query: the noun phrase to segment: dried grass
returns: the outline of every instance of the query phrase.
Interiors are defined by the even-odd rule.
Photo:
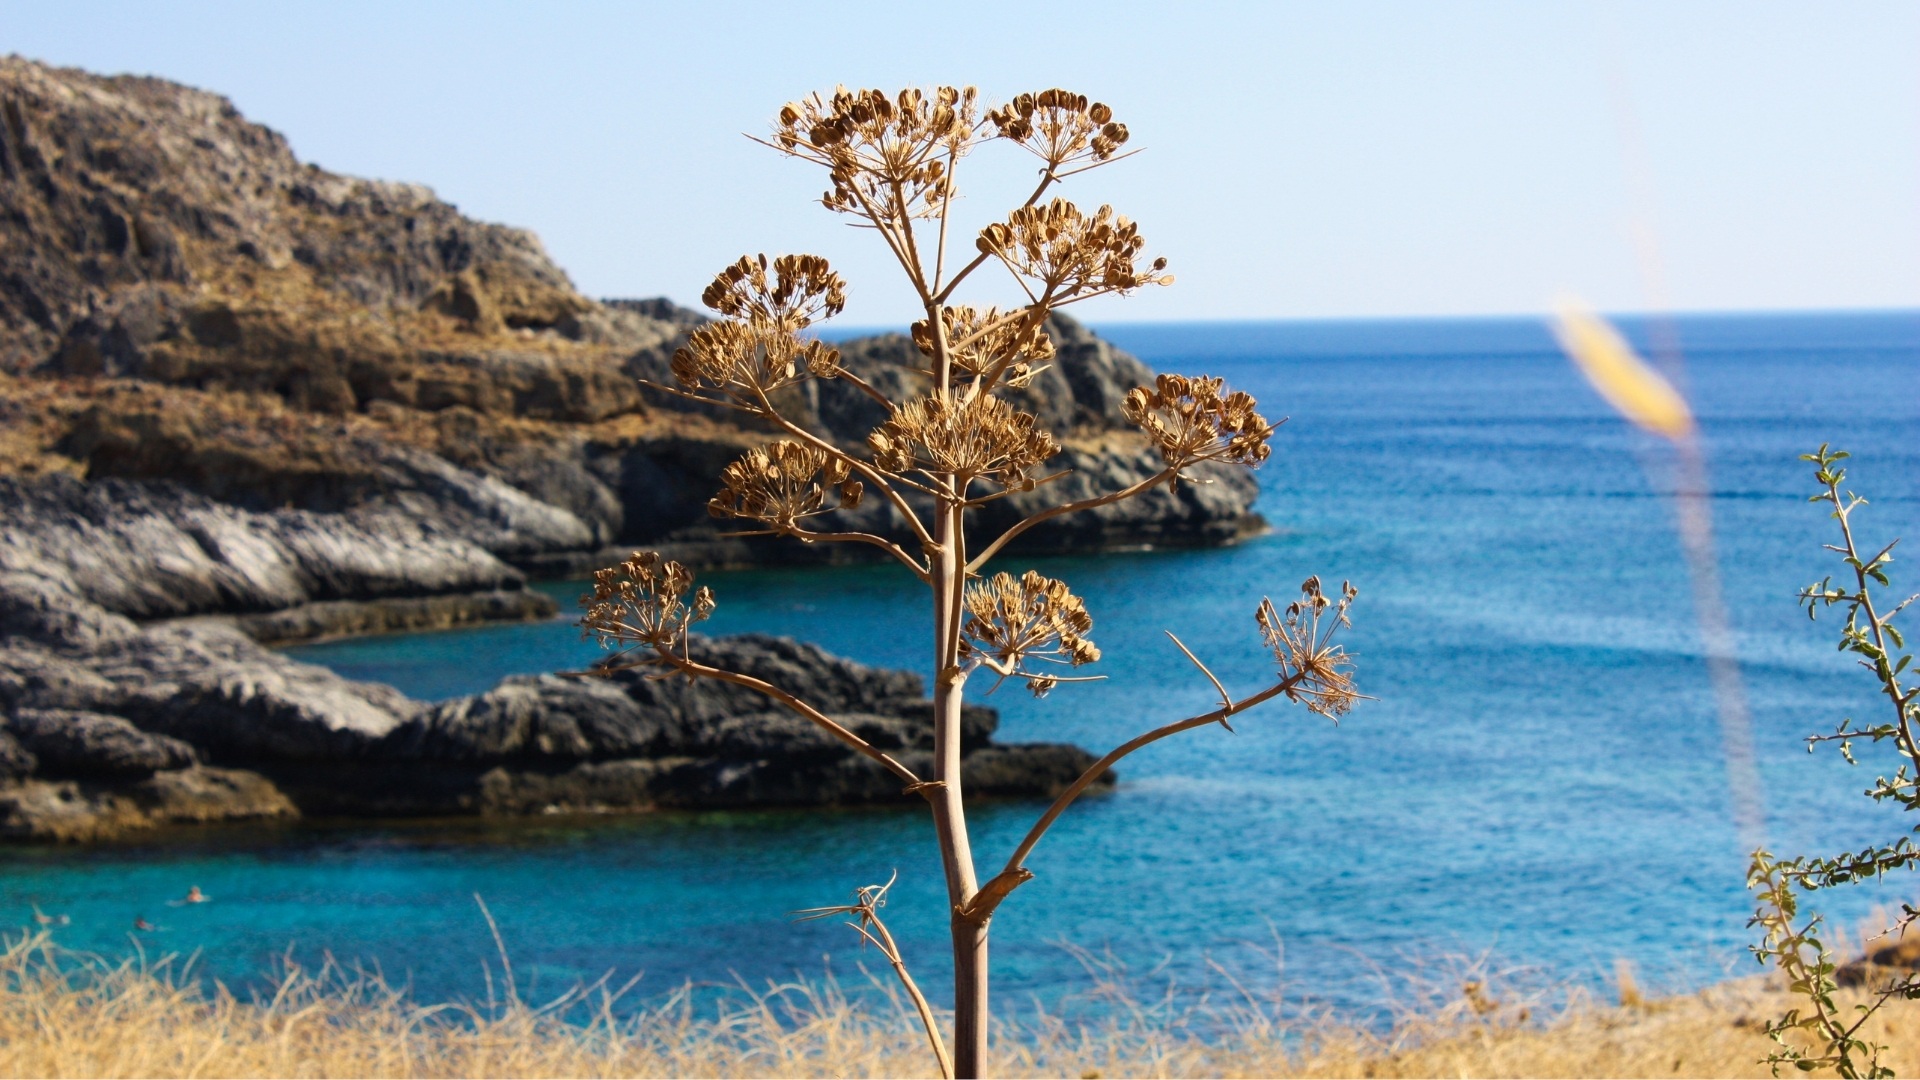
[[[831,983],[740,988],[715,1005],[684,991],[641,1009],[621,1008],[622,990],[603,982],[544,1004],[524,1003],[502,984],[503,1002],[421,1006],[366,972],[288,965],[271,993],[248,1001],[191,976],[179,962],[112,962],[62,951],[44,935],[10,940],[0,954],[0,1076],[398,1077],[483,1076],[924,1076],[932,1063],[908,1005],[879,998],[854,999]],[[1686,996],[1649,1000],[1623,985],[1625,1005],[1607,1005],[1574,993],[1544,1015],[1532,1005],[1494,1003],[1478,983],[1455,992],[1452,1001],[1406,1009],[1381,1031],[1345,1026],[1320,1013],[1282,1021],[1248,997],[1241,1005],[1137,1003],[1109,981],[1098,992],[1112,996],[1097,1021],[1075,1022],[1040,1013],[995,1037],[993,1068],[1008,1076],[1538,1076],[1766,1076],[1764,1019],[1781,1011],[1785,996],[1753,979]],[[1897,1071],[1920,1069],[1920,1007],[1905,1003],[1876,1020]]]

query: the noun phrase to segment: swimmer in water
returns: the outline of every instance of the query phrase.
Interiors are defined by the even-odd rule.
[[[133,924],[136,931],[153,931],[157,928],[142,917],[137,917]]]
[[[207,902],[212,898],[203,893],[197,885],[191,887],[188,893],[184,898],[167,902],[169,906],[179,906],[197,904]]]

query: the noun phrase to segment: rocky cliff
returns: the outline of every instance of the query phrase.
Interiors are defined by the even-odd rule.
[[[859,552],[723,539],[704,511],[720,467],[769,436],[640,387],[641,377],[667,381],[667,360],[698,316],[663,301],[596,302],[581,295],[530,232],[470,220],[422,186],[350,178],[298,162],[281,135],[243,119],[225,98],[156,79],[96,76],[10,57],[0,61],[0,473],[172,482],[240,510],[303,510],[350,531],[372,517],[405,518],[466,539],[501,561],[540,573],[579,572],[648,544],[700,565],[859,556]],[[1069,480],[994,506],[988,530],[1026,509],[1152,473],[1157,460],[1119,417],[1120,396],[1151,373],[1083,327],[1057,319],[1058,360],[1032,387],[1029,404],[1063,439]],[[1191,485],[1031,531],[1027,551],[1223,542],[1254,530],[1252,480],[1224,469],[1212,485]],[[839,383],[809,384],[805,406],[833,436],[857,444],[880,419],[872,403]],[[920,359],[904,335],[848,344],[849,364],[880,385],[911,388]]]

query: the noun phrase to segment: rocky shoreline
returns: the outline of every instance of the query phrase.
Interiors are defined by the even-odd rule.
[[[262,647],[233,616],[174,617],[142,624],[83,595],[76,582],[29,560],[31,533],[9,520],[0,552],[0,839],[87,841],[171,823],[324,815],[383,816],[636,812],[673,807],[799,806],[912,801],[893,776],[762,696],[728,684],[646,679],[631,671],[606,678],[514,677],[486,693],[437,703],[413,701],[389,686],[351,681]],[[931,704],[914,674],[866,667],[789,639],[745,635],[694,641],[695,654],[766,680],[814,703],[912,768],[931,767]],[[994,743],[995,712],[979,707],[968,712],[963,762],[967,785],[980,795],[1047,796],[1073,780],[1094,758],[1075,746]],[[194,578],[162,558],[110,580],[111,559],[84,582],[96,592],[166,608],[213,588],[217,567]]]

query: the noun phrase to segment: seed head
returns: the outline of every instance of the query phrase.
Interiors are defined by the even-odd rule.
[[[833,186],[821,199],[827,209],[863,214],[868,207],[918,217],[937,214],[954,194],[945,158],[962,155],[972,146],[978,121],[977,91],[973,88],[938,87],[930,93],[912,87],[890,95],[878,89],[850,90],[843,86],[827,97],[817,93],[782,107],[773,129],[773,145],[787,153],[828,166]]]
[[[746,256],[722,270],[702,293],[702,303],[726,317],[751,321],[766,321],[794,331],[805,329],[814,320],[839,314],[845,305],[844,281],[822,257],[804,254],[779,256],[770,263],[766,255]]]
[[[1060,451],[1052,435],[1032,416],[987,393],[961,399],[938,394],[909,401],[867,438],[878,467],[900,475],[912,471],[954,474],[964,482],[985,477],[1011,490],[1030,490],[1036,483],[1030,471]]]
[[[1164,273],[1167,260],[1158,257],[1144,270],[1135,264],[1145,244],[1136,224],[1104,204],[1090,216],[1066,200],[1056,198],[1046,205],[1016,208],[1005,222],[986,226],[975,242],[980,251],[999,257],[1014,273],[1036,281],[1052,292],[1056,305],[1107,293],[1127,293],[1146,285],[1171,285],[1173,277]]]
[[[1315,712],[1336,720],[1347,713],[1360,697],[1352,681],[1353,663],[1343,647],[1331,641],[1338,629],[1351,626],[1347,613],[1358,592],[1349,582],[1343,582],[1339,601],[1325,597],[1320,579],[1314,575],[1301,584],[1301,598],[1289,604],[1282,615],[1269,600],[1264,600],[1255,615],[1263,640],[1279,665],[1281,677],[1296,680],[1284,695]]]
[[[759,325],[735,321],[719,321],[696,328],[672,358],[671,371],[676,381],[689,391],[711,387],[736,400],[750,405],[757,404],[758,392],[767,392],[809,376],[833,379],[840,371],[838,350],[816,339],[805,339]]]
[[[1048,163],[1053,171],[1082,161],[1105,162],[1129,139],[1125,125],[1113,121],[1112,110],[1103,103],[1089,102],[1087,96],[1056,88],[1021,95],[985,116],[995,126],[997,136],[1018,143]]]
[[[744,257],[721,272],[703,293],[702,301],[725,318],[696,328],[671,360],[673,377],[689,392],[709,386],[745,405],[756,406],[760,394],[807,376],[833,378],[840,372],[838,351],[816,339],[800,336],[815,321],[838,314],[845,305],[844,283],[822,257],[789,254],[770,261],[764,256]]]
[[[943,308],[941,316],[954,369],[968,375],[981,375],[1001,371],[1007,384],[1017,389],[1025,386],[1039,371],[1034,365],[1043,365],[1055,356],[1055,348],[1047,332],[1030,317],[1013,316],[993,307],[978,309],[963,305]],[[935,344],[928,319],[912,323],[911,336],[923,355],[934,356]]]
[[[964,597],[968,616],[962,627],[962,654],[990,658],[996,670],[1025,679],[1035,696],[1042,696],[1058,682],[1056,677],[1026,670],[1024,664],[1032,659],[1075,667],[1100,660],[1100,650],[1086,637],[1093,623],[1082,599],[1072,594],[1065,583],[1030,571],[1017,578],[1001,572],[985,583],[968,588]]]
[[[709,515],[719,518],[756,519],[782,532],[793,531],[801,519],[836,509],[852,509],[859,505],[864,487],[850,476],[850,467],[846,460],[811,446],[788,440],[781,440],[750,451],[724,469],[720,477],[724,487],[708,504]]]
[[[635,552],[621,564],[595,572],[593,591],[580,599],[586,613],[579,623],[586,635],[598,639],[603,647],[641,648],[659,652],[685,649],[688,627],[709,617],[717,605],[710,590],[703,586],[694,593],[690,604],[684,597],[693,584],[693,575],[678,562],[663,559],[657,552]]]
[[[1268,441],[1272,428],[1256,410],[1256,401],[1243,391],[1226,392],[1222,379],[1159,374],[1153,389],[1137,388],[1130,391],[1122,403],[1123,416],[1142,429],[1155,444],[1167,465],[1176,470],[1201,461],[1216,460],[1256,466],[1271,454]]]

